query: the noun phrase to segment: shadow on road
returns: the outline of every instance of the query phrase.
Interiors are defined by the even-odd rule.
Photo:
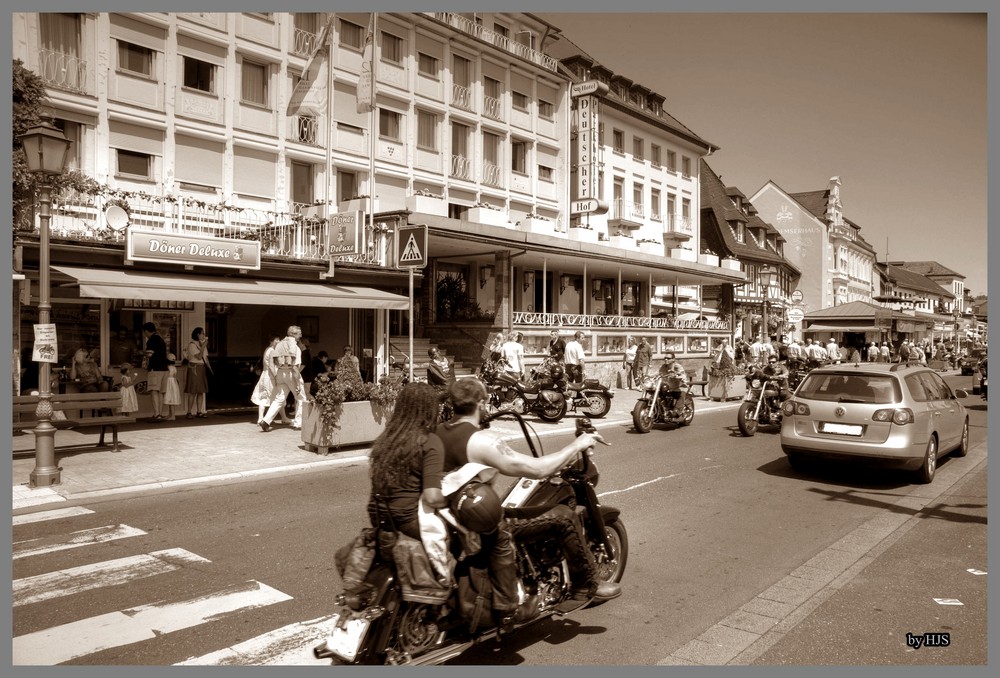
[[[896,489],[913,485],[913,472],[902,469],[880,467],[873,463],[849,460],[837,461],[813,459],[802,459],[800,469],[792,469],[786,457],[782,456],[760,466],[758,470],[769,475],[794,479],[814,479],[828,485],[840,486],[857,490],[883,491]],[[939,468],[950,458],[946,457],[938,461]]]
[[[570,618],[555,619],[551,618],[521,629],[500,641],[489,641],[464,653],[445,665],[519,665],[527,660],[520,654],[520,650],[541,643],[554,646],[562,644],[582,635],[598,635],[606,632],[608,628],[601,626],[585,626]]]

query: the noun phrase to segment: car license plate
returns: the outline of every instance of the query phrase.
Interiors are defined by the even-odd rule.
[[[842,435],[857,436],[861,436],[863,432],[863,427],[860,425],[852,425],[829,422],[823,422],[819,430],[824,433],[832,433]]]
[[[328,649],[348,661],[354,661],[362,640],[370,621],[362,618],[352,618],[342,623],[338,615],[333,630],[327,640]]]

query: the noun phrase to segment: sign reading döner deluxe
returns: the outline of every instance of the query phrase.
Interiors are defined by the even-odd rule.
[[[168,233],[161,231],[147,231],[133,228],[128,230],[126,256],[129,261],[163,262],[186,265],[194,265],[259,270],[261,266],[261,245],[259,241],[220,238],[200,235]]]

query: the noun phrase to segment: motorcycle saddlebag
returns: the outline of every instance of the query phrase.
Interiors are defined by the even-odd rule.
[[[457,580],[457,595],[459,610],[462,619],[469,624],[470,632],[475,632],[480,625],[490,623],[489,615],[492,608],[492,587],[489,576],[488,569],[469,566],[462,569],[461,576],[456,570]]]
[[[453,582],[445,578],[439,579],[421,541],[414,539],[403,533],[399,533],[392,550],[404,601],[433,604],[441,604],[447,601],[452,589]]]
[[[374,530],[370,528],[364,528],[354,540],[346,544],[336,551],[334,558],[338,573],[341,577],[346,591],[351,592],[355,591],[361,587],[375,557],[375,545]]]

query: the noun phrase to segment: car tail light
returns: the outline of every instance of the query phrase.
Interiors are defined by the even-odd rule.
[[[783,414],[787,416],[797,415],[802,416],[810,416],[810,409],[806,404],[792,400],[787,400],[781,405]]]
[[[872,420],[878,422],[890,422],[899,425],[914,423],[915,419],[913,412],[908,408],[900,408],[896,409],[881,409],[874,412],[872,416]]]

